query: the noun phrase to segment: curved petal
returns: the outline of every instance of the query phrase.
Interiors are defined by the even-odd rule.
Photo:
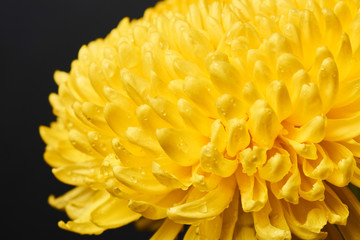
[[[269,158],[263,166],[259,168],[259,173],[260,177],[270,182],[277,182],[281,180],[284,176],[288,174],[288,173],[291,168],[291,161],[288,153],[286,153],[276,152],[274,155]]]
[[[197,131],[198,131],[204,136],[210,136],[210,131],[213,120],[209,118],[205,115],[196,107],[185,99],[179,99],[177,103],[178,110],[185,123],[190,127]]]
[[[349,211],[347,206],[343,203],[335,192],[326,184],[325,185],[325,198],[323,202],[322,203],[327,210],[328,212],[328,222],[332,224],[342,225],[346,225],[349,214]]]
[[[312,119],[299,128],[295,129],[294,128],[294,132],[289,134],[289,138],[293,139],[295,141],[300,143],[307,142],[316,143],[320,142],[325,138],[326,117],[322,115],[320,116],[316,116]]]
[[[357,114],[351,117],[342,119],[328,119],[326,129],[326,134],[324,139],[328,141],[340,141],[347,140],[351,139],[360,135],[360,113],[357,113]]]
[[[109,198],[99,206],[92,211],[90,215],[90,221],[96,225],[103,228],[117,228],[125,225],[131,222],[135,221],[141,217],[141,214],[136,213],[132,211],[128,208],[128,200],[120,199],[109,195]]]
[[[100,191],[94,192],[94,190],[91,194],[87,195],[83,195],[82,197],[72,200],[66,207],[66,211],[70,218],[74,220],[66,222],[61,221],[58,223],[59,227],[70,231],[82,234],[101,234],[105,229],[96,225],[91,222],[91,214],[94,210],[100,206],[109,198],[109,194],[105,191]]]
[[[334,103],[336,99],[339,85],[339,75],[336,63],[335,62],[332,58],[328,57],[328,58],[324,59],[321,65],[320,69],[318,73],[317,83],[319,88],[319,94],[320,94],[323,105],[323,112],[327,113]]]
[[[215,120],[211,126],[211,143],[217,148],[219,152],[224,152],[227,145],[227,134],[225,130],[225,126],[220,122],[222,121],[218,119],[216,120]]]
[[[321,232],[322,228],[326,225],[327,221],[327,214],[323,207],[315,202],[309,202],[300,198],[299,204],[293,204],[285,202],[282,202],[283,207],[284,211],[284,215],[291,230],[291,232],[301,239],[325,239],[328,233],[324,232]]]
[[[222,217],[223,217],[221,234],[220,239],[225,240],[232,240],[233,238],[235,228],[238,218],[238,213],[240,204],[239,199],[240,195],[238,190],[236,188],[234,194],[232,201],[230,203],[228,208],[224,210]]]
[[[159,229],[156,232],[150,239],[151,240],[156,240],[171,239],[175,239],[178,234],[181,230],[183,226],[184,225],[180,224],[174,222],[169,219],[166,219]]]
[[[243,170],[241,170],[249,176],[253,175],[257,172],[257,168],[261,166],[266,162],[267,156],[267,149],[263,147],[254,146],[251,150],[251,148],[247,148],[240,153],[240,160]]]
[[[261,240],[291,240],[291,233],[287,224],[280,204],[278,200],[274,199],[272,201],[267,203],[264,208],[257,212],[253,213],[254,220],[254,224],[257,238]],[[269,197],[269,199],[275,197]]]
[[[338,143],[334,142],[324,142],[322,145],[328,156],[334,164],[334,170],[330,176],[326,180],[333,184],[337,186],[342,187],[346,186],[351,180],[353,176],[356,165],[356,163],[351,151],[344,146]]]
[[[238,161],[236,160],[230,160],[225,158],[222,153],[219,152],[214,145],[210,142],[201,149],[200,154],[200,164],[203,170],[207,172],[211,172],[216,174],[222,177],[228,177],[232,175],[236,170],[238,166]]]
[[[195,187],[201,191],[207,192],[216,188],[219,183],[220,183],[222,179],[223,178],[218,175],[213,173],[204,172],[201,167],[199,163],[195,168],[192,175],[191,179],[194,187]]]
[[[282,127],[276,114],[273,109],[269,106],[267,102],[263,100],[258,100],[250,107],[250,114],[248,122],[248,127],[253,141],[257,143],[260,146],[271,148],[273,145],[275,139],[280,131]]]
[[[266,203],[268,199],[268,190],[265,181],[257,176],[258,175],[249,176],[243,173],[241,168],[239,167],[235,174],[238,186],[240,191],[242,208],[244,212],[251,212],[258,211],[263,208]]]
[[[316,179],[320,179],[323,180],[328,178],[333,171],[334,169],[334,164],[328,156],[320,145],[316,144],[318,158],[314,160],[303,159],[302,165],[304,174],[309,177]]]
[[[184,190],[188,189],[188,188],[192,183],[190,177],[191,179],[191,167],[182,167],[177,165],[172,162],[168,163],[164,163],[160,164],[153,161],[152,164],[152,172],[155,178],[162,184],[170,188],[180,188]],[[170,158],[169,161],[171,161]]]
[[[96,182],[97,174],[98,176],[100,171],[99,166],[97,166],[98,163],[93,162],[89,162],[87,163],[83,163],[67,165],[62,167],[57,168],[53,168],[52,171],[56,178],[65,183],[72,185],[89,185]]]
[[[145,193],[157,195],[158,194],[163,194],[168,192],[172,190],[158,182],[158,181],[152,174],[151,169],[145,168],[137,168],[129,167],[115,166],[113,169],[113,173],[117,180],[129,188],[141,193]]]
[[[246,117],[246,110],[242,103],[239,99],[232,95],[228,94],[223,94],[223,95],[216,99],[216,104],[217,110],[220,116],[227,120],[237,117],[238,118]]]
[[[317,159],[317,151],[316,146],[312,143],[299,143],[299,142],[288,139],[285,139],[285,141],[287,141],[296,152],[298,154],[303,157],[307,159]]]
[[[232,157],[236,155],[239,151],[245,148],[249,145],[250,141],[250,135],[248,131],[247,122],[243,119],[233,118],[228,121],[227,128],[228,129],[227,134],[228,134],[226,150],[227,150],[227,154]]]
[[[169,218],[174,221],[178,223],[191,224],[207,219],[209,219],[220,214],[228,205],[231,201],[234,193],[235,186],[236,186],[234,178],[230,177],[222,180],[219,185],[215,189],[210,191],[200,198],[193,201],[189,202],[170,208],[167,212]]]
[[[360,205],[359,201],[354,195],[349,188],[345,187],[337,188],[339,187],[334,187],[334,192],[335,190],[337,194],[340,199],[341,199],[343,203],[347,205],[349,210],[349,216],[347,220],[347,224],[343,227],[342,225],[338,226],[341,232],[345,239],[356,239],[360,234],[359,222],[360,220]]]
[[[277,80],[273,81],[267,86],[266,91],[266,98],[269,104],[275,112],[280,122],[289,116],[292,112],[292,104],[290,98],[289,93],[285,84],[283,81],[275,81]]]
[[[205,139],[201,136],[193,132],[190,132],[185,130],[181,130],[169,128],[164,128],[156,130],[156,136],[162,148],[166,153],[169,157],[182,166],[191,166],[199,160],[201,147],[205,144]]]
[[[325,197],[324,192],[325,192],[325,188],[322,180],[320,179],[313,179],[308,177],[303,174],[301,167],[300,169],[301,183],[299,187],[299,195],[304,199],[310,201],[323,201]]]
[[[294,204],[297,204],[299,200],[299,187],[301,183],[301,180],[298,168],[298,162],[296,153],[292,150],[289,151],[291,162],[292,162],[292,166],[289,173],[282,179],[279,182],[271,183],[271,190],[275,197],[279,199],[283,199]]]

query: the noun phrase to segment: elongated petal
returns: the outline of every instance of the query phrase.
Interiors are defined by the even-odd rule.
[[[291,167],[291,162],[289,157],[288,154],[286,154],[276,153],[276,154],[270,157],[267,161],[265,165],[260,168],[259,169],[259,173],[260,177],[270,182],[277,182],[281,180],[289,171]]]
[[[71,185],[83,185],[90,184],[95,182],[96,175],[97,175],[99,171],[98,167],[96,170],[94,163],[89,162],[91,163],[83,164],[74,164],[61,167],[57,168],[54,168],[52,171],[55,176],[61,181]]]
[[[185,123],[192,128],[198,131],[204,136],[210,136],[210,130],[212,122],[212,120],[205,115],[197,108],[195,106],[184,99],[179,99],[177,106],[178,106],[178,110]]]
[[[249,212],[258,211],[264,207],[268,199],[268,192],[265,181],[257,176],[256,175],[252,176],[248,176],[242,172],[240,167],[235,174],[236,178],[240,192],[241,196],[241,200],[242,208],[244,212]]]
[[[324,116],[316,116],[298,129],[295,129],[294,133],[290,135],[291,138],[296,141],[301,143],[305,142],[309,142],[316,143],[320,142],[324,139],[325,135],[326,123],[326,117]]]
[[[334,164],[329,157],[324,151],[322,147],[321,146],[317,144],[316,146],[318,153],[317,151],[318,158],[314,160],[312,160],[304,159],[303,164],[303,171],[306,176],[317,179],[321,179],[323,180],[329,177],[332,172],[333,172],[334,168]]]
[[[328,233],[320,231],[326,225],[327,219],[326,213],[323,208],[319,205],[315,203],[300,199],[299,204],[294,205],[283,201],[284,215],[291,230],[293,234],[302,239],[325,239]]]
[[[339,76],[337,67],[335,61],[331,58],[326,58],[322,63],[318,74],[318,78],[317,80],[318,82],[319,92],[322,100],[324,112],[327,112],[332,106],[336,99],[339,85]]]
[[[203,138],[195,133],[187,131],[168,128],[164,128],[156,131],[156,136],[162,148],[170,158],[171,158],[179,164],[183,166],[188,166],[192,165],[198,161],[200,157],[200,150],[203,144],[205,143]]]
[[[152,240],[173,239],[175,239],[178,234],[181,230],[183,226],[182,224],[178,224],[168,219],[165,220],[165,221],[152,237],[149,239]]]
[[[347,205],[346,205],[342,202],[338,196],[329,186],[325,184],[326,191],[325,192],[325,200],[323,203],[328,211],[329,215],[328,220],[329,223],[334,224],[342,225],[346,225],[348,216],[349,216],[349,211]]]
[[[241,92],[241,88],[243,84],[243,80],[240,75],[236,68],[232,65],[226,62],[220,61],[214,61],[209,65],[209,69],[210,77],[212,81],[219,91],[223,93],[228,93],[232,94],[236,96],[237,95]]]
[[[184,190],[186,190],[191,184],[191,179],[190,181],[191,173],[191,169],[183,167],[170,163],[165,165],[161,165],[155,162],[152,162],[152,172],[155,178],[162,184],[170,188],[180,188]]]
[[[275,113],[266,102],[262,100],[258,100],[251,106],[250,110],[250,114],[248,122],[248,127],[252,137],[252,140],[259,144],[260,146],[267,147],[272,147],[274,141],[281,128],[279,121]]]
[[[236,160],[232,160],[224,158],[224,157],[216,148],[212,143],[209,143],[202,148],[200,154],[200,164],[203,170],[207,172],[211,172],[216,174],[222,177],[228,177],[232,175],[236,170],[238,166],[238,161]]]
[[[217,148],[219,152],[224,152],[227,145],[227,134],[224,126],[219,119],[217,120],[215,120],[211,126],[211,143]]]
[[[357,114],[349,118],[341,119],[328,119],[327,124],[326,131],[325,140],[332,141],[339,141],[351,139],[359,135],[360,135],[360,113]]]
[[[172,189],[170,189],[159,183],[156,179],[152,174],[151,169],[143,168],[124,167],[120,166],[114,166],[113,170],[115,177],[122,183],[129,188],[139,192],[143,192],[151,194],[161,194],[169,192]]]
[[[350,239],[355,238],[360,235],[360,229],[358,225],[360,218],[360,205],[358,200],[354,195],[349,188],[339,188],[335,187],[334,189],[340,198],[343,202],[343,203],[347,205],[349,210],[349,215],[346,226],[341,226],[340,224],[339,228],[342,234],[346,239],[348,238]]]
[[[67,204],[72,200],[83,195],[84,194],[85,195],[89,192],[91,192],[91,189],[87,187],[81,186],[79,186],[69,191],[63,195],[59,197],[54,198],[56,197],[54,195],[50,195],[48,199],[49,204],[53,207],[57,208],[58,209],[64,209]]]
[[[290,145],[296,152],[298,154],[303,157],[307,159],[317,159],[317,153],[316,146],[312,143],[299,143],[299,142],[288,139],[287,140]]]
[[[128,207],[128,201],[111,196],[101,205],[92,211],[90,217],[91,222],[100,227],[107,228],[117,228],[127,224],[131,222],[135,221],[141,217],[141,215],[132,211]]]
[[[239,191],[236,189],[232,200],[228,208],[224,210],[223,214],[223,218],[221,234],[220,239],[228,240],[232,240],[233,238],[235,228],[238,218],[239,206],[240,208],[239,202],[240,204],[239,200],[240,194],[239,196]]]
[[[274,203],[271,205],[267,203],[264,208],[257,212],[253,213],[254,220],[254,224],[257,238],[261,240],[271,239],[278,240],[283,239],[287,239],[287,240],[291,239],[291,233],[284,217],[283,212],[279,203],[276,200],[271,202]]]
[[[327,142],[322,146],[327,153],[329,157],[333,162],[335,166],[333,171],[331,175],[326,180],[337,186],[341,186],[341,187],[345,186],[350,182],[354,172],[356,164],[353,156],[351,152],[347,148],[340,144],[332,142]]]
[[[275,112],[280,122],[289,116],[292,112],[292,105],[288,91],[283,81],[273,81],[267,86],[266,91],[266,98],[268,102],[271,107]]]
[[[232,95],[228,94],[225,94],[216,99],[216,107],[219,114],[221,116],[225,119],[240,118],[245,117],[245,107],[243,103],[237,98]]]
[[[235,118],[228,121],[228,134],[227,145],[226,149],[229,156],[234,156],[241,150],[245,148],[249,145],[250,141],[250,137],[246,121],[242,119]]]
[[[218,215],[226,208],[232,199],[234,192],[235,186],[235,182],[234,178],[230,177],[231,178],[226,178],[221,181],[217,188],[207,193],[202,197],[193,201],[189,202],[170,208],[167,213],[169,218],[178,223],[195,223],[205,219],[208,219]]]

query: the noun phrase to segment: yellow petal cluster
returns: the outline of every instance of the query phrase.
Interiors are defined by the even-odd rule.
[[[166,0],[147,10],[142,19],[129,21],[126,17],[105,39],[99,39],[81,47],[77,60],[73,60],[70,73],[56,71],[54,77],[60,89],[49,97],[57,120],[48,127],[40,127],[40,133],[47,145],[44,157],[58,180],[76,187],[62,196],[49,198],[50,205],[65,210],[71,220],[59,221],[59,227],[82,234],[99,234],[110,228],[117,228],[135,221],[144,226],[146,221],[162,222],[152,239],[174,239],[182,229],[187,229],[183,239],[289,239],[293,238],[308,239],[359,239],[360,203],[346,186],[350,183],[360,188],[360,2],[355,0]]]

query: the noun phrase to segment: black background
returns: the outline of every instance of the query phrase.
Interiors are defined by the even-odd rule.
[[[50,194],[60,195],[72,188],[55,179],[51,172],[51,168],[43,161],[43,154],[45,146],[40,137],[38,131],[39,125],[47,125],[55,119],[48,101],[49,92],[56,92],[57,88],[53,80],[53,72],[57,69],[69,72],[71,61],[77,58],[78,51],[82,45],[96,39],[105,37],[118,23],[123,17],[138,18],[142,16],[145,9],[154,5],[156,0],[139,1],[105,0],[1,0],[0,5],[0,119],[1,138],[0,147],[0,166],[1,186],[0,197],[1,201],[0,234],[0,239],[74,239],[130,239],[149,239],[151,233],[135,231],[133,224],[119,229],[105,231],[101,236],[82,236],[58,228],[57,224],[58,220],[67,220],[66,214],[53,209],[47,203],[47,199]]]

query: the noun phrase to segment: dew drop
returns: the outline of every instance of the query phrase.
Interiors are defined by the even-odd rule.
[[[195,234],[198,235],[199,235],[200,231],[200,229],[198,225],[195,229]]]
[[[136,181],[138,181],[136,177],[132,176],[130,178],[131,182],[136,183],[138,182]]]
[[[113,192],[115,195],[119,195],[121,192],[121,191],[118,187],[114,187]]]
[[[183,138],[179,138],[179,141],[177,145],[178,149],[183,152],[186,153],[188,152],[188,146],[185,142]]]
[[[208,209],[206,203],[205,203],[201,205],[200,208],[200,212],[205,213],[207,213]]]

